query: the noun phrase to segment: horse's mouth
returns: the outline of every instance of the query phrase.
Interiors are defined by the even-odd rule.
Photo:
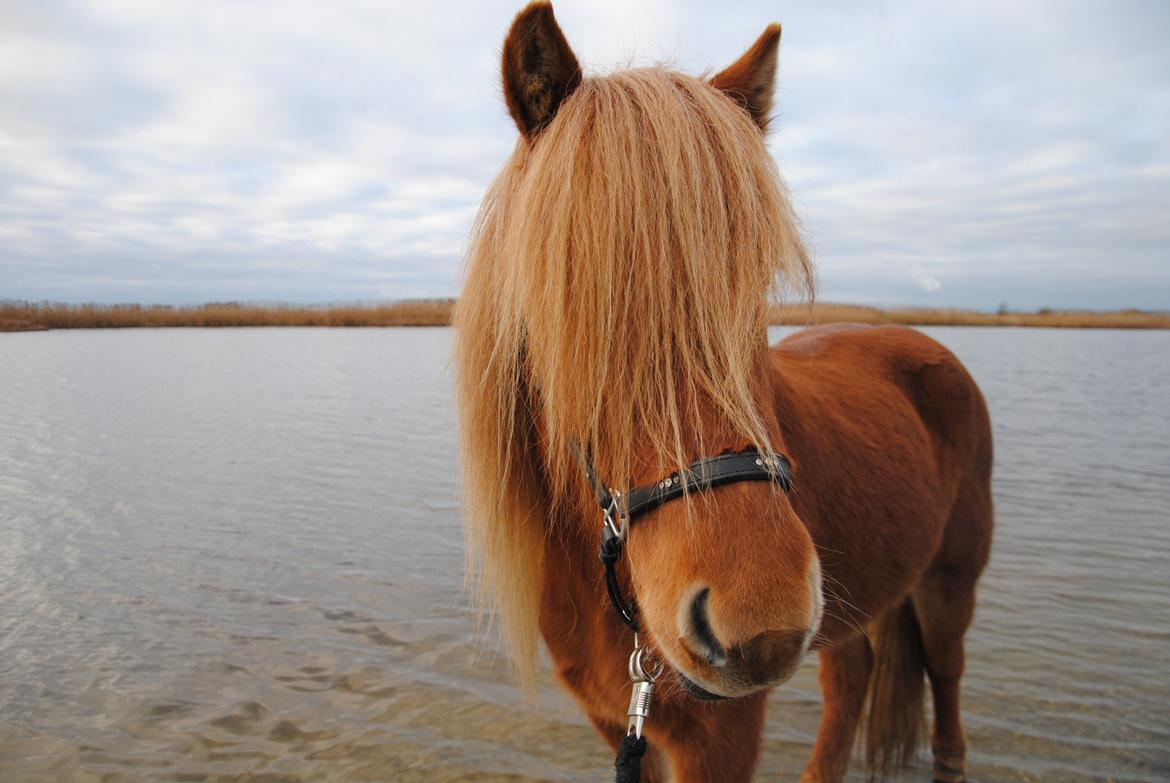
[[[678,677],[685,691],[690,695],[695,698],[706,701],[715,701],[728,699],[728,697],[713,693],[705,689],[682,674],[678,672]]]

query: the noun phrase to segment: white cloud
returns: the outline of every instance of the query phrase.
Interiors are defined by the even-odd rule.
[[[358,0],[343,3],[91,2],[0,5],[0,296],[185,300],[201,298],[365,298],[454,293],[466,234],[482,192],[511,149],[516,135],[499,99],[497,52],[519,1],[446,5]],[[1164,4],[980,3],[937,5],[912,3],[784,7],[778,120],[772,146],[786,174],[821,265],[822,298],[971,304],[1073,304],[1165,306],[1170,300],[1170,229],[1164,215],[1170,190],[1170,55],[1158,36],[1170,20]],[[669,60],[692,72],[721,67],[741,53],[779,9],[753,1],[715,10],[706,3],[559,1],[557,15],[583,62],[598,68]]]
[[[936,292],[942,290],[942,285],[937,278],[930,274],[919,270],[912,273],[912,277],[917,284],[926,292]]]

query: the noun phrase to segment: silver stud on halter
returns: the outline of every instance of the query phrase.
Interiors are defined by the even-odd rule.
[[[644,724],[650,713],[654,684],[665,668],[661,662],[654,659],[648,647],[639,645],[638,636],[635,632],[635,647],[629,659],[628,669],[632,684],[632,694],[627,712],[628,720],[627,733],[641,739]]]

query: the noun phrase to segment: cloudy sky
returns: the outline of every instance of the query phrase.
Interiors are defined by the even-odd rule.
[[[340,2],[0,0],[0,298],[187,303],[227,299],[319,302],[455,295],[467,230],[483,191],[516,141],[498,87],[498,47],[520,2]],[[665,62],[694,73],[727,65],[774,19],[783,25],[778,113],[769,144],[785,173],[819,266],[822,300],[893,304],[1170,308],[1170,2],[1094,2],[672,2],[668,0],[558,0],[557,16],[587,71]]]

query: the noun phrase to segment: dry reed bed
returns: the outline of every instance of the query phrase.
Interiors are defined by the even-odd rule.
[[[827,303],[817,303],[810,308],[808,304],[773,306],[770,313],[770,320],[772,324],[801,326],[813,324],[834,323],[894,324],[928,326],[1016,326],[1020,327],[1163,329],[1170,328],[1170,312],[1156,312],[1137,310],[1104,311],[1043,309],[1033,312],[987,312],[946,308],[904,308],[886,309],[873,307]]]
[[[22,331],[79,328],[188,327],[299,326],[337,327],[342,326],[448,326],[454,301],[443,299],[364,305],[299,306],[295,305],[254,305],[231,303],[214,303],[196,306],[68,304],[56,303],[0,302],[0,331]],[[890,309],[828,303],[774,306],[769,316],[773,324],[802,326],[808,324],[846,322],[878,324],[1158,329],[1170,328],[1170,313],[1129,310],[1101,312],[1091,311],[984,312],[952,309],[916,308]]]
[[[449,324],[453,300],[412,300],[402,302],[367,305],[300,306],[296,305],[257,305],[230,303],[213,303],[195,306],[73,304],[54,303],[0,302],[0,330],[4,321],[21,322],[54,329],[85,328],[181,327],[236,327],[303,326],[329,327],[444,326]]]

